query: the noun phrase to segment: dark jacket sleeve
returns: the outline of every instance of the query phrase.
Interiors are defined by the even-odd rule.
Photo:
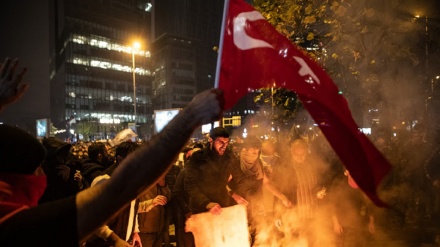
[[[198,180],[199,182],[201,174],[200,167],[201,163],[203,163],[202,156],[202,152],[198,152],[193,154],[190,159],[186,167],[187,170],[185,175],[184,182],[184,190],[189,194],[191,202],[190,202],[192,207],[201,210],[202,208],[206,210],[206,206],[210,203],[210,199],[203,194],[200,189],[198,185]]]
[[[179,174],[176,179],[176,182],[174,188],[172,192],[172,198],[175,202],[177,206],[182,212],[185,216],[186,215],[192,212],[191,211],[188,202],[189,204],[188,196],[184,189],[184,181],[186,172],[186,168],[183,168]]]
[[[79,243],[77,229],[77,214],[75,200],[75,195],[64,199],[55,201],[34,207],[30,209],[24,210],[18,213],[0,225],[0,246],[73,246],[77,247]]]

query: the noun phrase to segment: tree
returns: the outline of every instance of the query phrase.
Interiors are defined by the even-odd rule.
[[[55,136],[57,134],[58,130],[54,125],[51,120],[49,124],[50,126],[50,131],[49,129],[50,136]]]
[[[420,96],[421,88],[413,81],[421,81],[414,69],[419,63],[419,57],[415,54],[414,46],[418,41],[413,35],[415,26],[412,22],[412,16],[404,13],[399,8],[402,1],[398,0],[387,1],[369,0],[254,0],[254,5],[263,15],[278,31],[300,47],[309,47],[305,51],[321,65],[333,79],[349,102],[351,108],[358,123],[362,120],[364,113],[372,109],[383,109],[379,116],[389,125],[396,119],[406,119],[410,122],[420,117],[419,112],[423,100]]]
[[[97,123],[93,121],[77,121],[76,124],[76,133],[80,135],[83,135],[85,141],[89,141],[89,136],[97,132]]]
[[[283,88],[263,88],[258,91],[258,94],[254,97],[254,101],[260,108],[265,110],[266,115],[271,122],[275,122],[284,123],[288,122],[296,116],[296,113],[299,107],[303,106],[294,92],[287,90]]]

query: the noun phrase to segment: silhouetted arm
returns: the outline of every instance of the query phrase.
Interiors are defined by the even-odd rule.
[[[224,102],[222,91],[215,89],[211,89],[203,92],[197,95],[160,133],[156,135],[148,142],[126,157],[114,172],[109,180],[101,184],[78,193],[76,198],[77,212],[77,226],[79,239],[83,240],[127,204],[156,182],[158,178],[167,172],[175,158],[186,143],[196,128],[203,124],[209,123],[219,119],[222,113]]]

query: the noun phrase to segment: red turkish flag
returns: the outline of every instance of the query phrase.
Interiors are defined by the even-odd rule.
[[[359,129],[352,117],[347,102],[343,96],[338,93],[338,89],[332,80],[317,63],[312,60],[286,38],[276,31],[271,24],[266,21],[259,12],[242,0],[230,0],[223,35],[223,42],[220,47],[221,57],[221,66],[218,87],[223,89],[226,102],[226,109],[230,108],[242,97],[252,90],[271,87],[281,87],[295,91],[310,114],[359,186],[377,206],[386,206],[377,195],[377,188],[382,180],[391,171],[391,165]]]

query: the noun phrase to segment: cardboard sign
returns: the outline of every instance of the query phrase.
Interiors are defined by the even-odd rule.
[[[222,208],[222,213],[219,215],[214,215],[209,212],[192,215],[186,222],[186,231],[193,233],[195,241],[195,246],[200,247],[204,247],[208,246],[213,247],[229,247],[233,246],[240,247],[250,247],[248,224],[246,210],[245,206],[239,205],[235,205],[230,207]]]

